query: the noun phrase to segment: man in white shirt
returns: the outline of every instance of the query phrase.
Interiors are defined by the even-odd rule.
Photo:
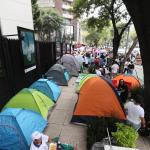
[[[47,142],[50,142],[51,141],[49,136],[43,134],[37,131],[35,131],[32,135],[32,141],[31,145],[30,150],[48,150],[48,147]]]
[[[144,111],[144,110],[141,106],[141,97],[137,95],[134,101],[129,101],[125,103],[124,107],[126,111],[127,119],[127,123],[131,125],[132,126],[137,130],[142,126],[143,127],[145,127]]]

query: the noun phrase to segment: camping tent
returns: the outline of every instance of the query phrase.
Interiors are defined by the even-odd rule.
[[[124,80],[127,85],[129,89],[131,89],[135,88],[140,87],[140,83],[139,80],[138,80],[133,76],[129,75],[125,75],[121,74],[122,75],[119,75],[114,78],[113,79],[112,81],[114,85],[114,87],[118,87],[119,83],[119,80],[122,79]]]
[[[112,86],[105,80],[99,77],[91,77],[91,78],[87,80],[81,88],[78,102],[75,109],[72,120],[72,122],[82,123],[86,123],[91,117],[114,117],[120,119],[125,119],[125,115],[121,106],[119,102],[119,98],[115,92]]]
[[[89,79],[97,75],[95,74],[88,74],[84,76],[83,76],[79,83],[79,85],[77,87],[76,91],[78,94],[80,90],[84,83]]]
[[[1,111],[0,118],[0,141],[2,141],[5,143],[1,143],[0,146],[1,148],[1,144],[5,144],[8,148],[11,143],[14,147],[15,148],[20,140],[18,136],[13,136],[14,132],[16,134],[20,133],[19,134],[23,135],[24,138],[22,138],[22,143],[27,143],[28,146],[30,146],[32,140],[31,137],[32,133],[35,131],[43,132],[47,124],[47,121],[42,118],[38,113],[28,110],[12,108],[6,108],[2,113]],[[14,139],[18,142],[13,144],[12,143]],[[8,121],[9,119],[10,117],[12,121]],[[1,119],[2,116],[3,119]],[[11,127],[11,131],[10,129]],[[8,139],[9,137],[9,141]],[[17,147],[16,149],[17,150]]]
[[[75,57],[69,54],[66,54],[62,56],[61,61],[61,63],[64,67],[65,65],[65,68],[69,71],[72,76],[78,76],[79,73],[78,73],[80,70],[80,66],[78,62]]]
[[[12,98],[9,101],[5,106],[4,108],[23,108],[29,110],[31,110],[37,112],[43,116],[43,118],[45,118],[46,119],[48,114],[48,110],[53,106],[54,106],[54,104],[52,100],[42,93],[36,90],[30,89],[24,89],[22,90]]]
[[[55,102],[56,102],[61,93],[61,89],[51,80],[45,79],[39,79],[30,86],[31,89],[35,89],[41,92],[50,98]]]
[[[85,77],[90,75],[91,76],[96,76],[96,74],[92,74],[80,73],[76,81],[77,84],[79,84]]]
[[[56,64],[54,65],[49,69],[45,75],[47,76],[47,79],[54,80],[52,81],[56,82],[56,84],[63,86],[67,86],[68,84],[68,82],[70,78],[70,76],[68,72],[64,67],[65,66],[63,66],[59,64]]]
[[[15,118],[16,117],[10,116],[0,115],[0,149],[3,150],[29,150],[29,147],[25,138]]]

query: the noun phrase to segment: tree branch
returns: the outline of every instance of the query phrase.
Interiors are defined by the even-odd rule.
[[[121,37],[126,29],[131,22],[133,20],[130,18],[129,20],[122,29],[119,36]]]

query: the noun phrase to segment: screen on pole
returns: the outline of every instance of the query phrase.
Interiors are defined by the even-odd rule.
[[[25,73],[26,73],[35,69],[36,69],[36,61],[35,46],[35,41],[34,32],[31,30],[19,27],[18,28],[18,34],[21,47],[21,49],[23,56],[24,69]]]

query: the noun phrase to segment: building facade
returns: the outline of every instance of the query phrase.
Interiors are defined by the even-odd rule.
[[[79,41],[79,35],[78,31],[79,31],[78,27],[81,27],[77,24],[79,24],[78,20],[74,18],[74,16],[72,12],[69,10],[73,7],[72,6],[74,0],[38,0],[38,3],[39,7],[44,8],[55,8],[62,16],[64,20],[64,26],[63,31],[62,31],[65,36],[68,36],[73,35],[73,41]]]
[[[18,26],[33,30],[33,20],[32,11],[31,0],[1,0],[0,3],[0,21],[1,31],[3,35],[13,35],[18,33],[17,30],[17,26]],[[17,36],[16,37],[17,39]]]

